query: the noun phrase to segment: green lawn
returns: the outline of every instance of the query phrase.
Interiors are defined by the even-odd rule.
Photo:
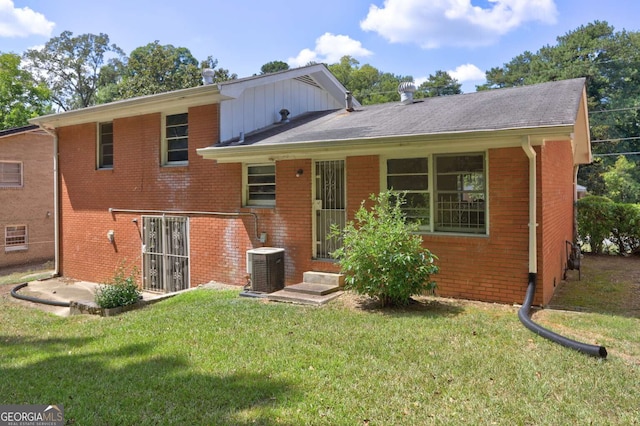
[[[620,316],[546,311],[537,320],[579,339],[604,345],[610,350],[608,360],[592,358],[537,337],[519,323],[515,307],[432,299],[403,310],[361,309],[344,298],[322,308],[273,303],[237,297],[237,292],[198,289],[145,308],[107,319],[89,316],[57,317],[0,297],[0,404],[63,404],[68,425],[117,425],[214,424],[357,425],[480,424],[484,425],[639,424],[640,366],[640,319]]]

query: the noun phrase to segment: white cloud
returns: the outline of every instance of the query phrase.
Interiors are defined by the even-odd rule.
[[[359,24],[363,30],[376,32],[392,43],[414,43],[424,48],[435,48],[443,46],[476,46],[493,44],[501,36],[528,22],[556,23],[557,10],[554,0],[489,0],[490,6],[486,8],[471,5],[471,0],[385,0],[382,8],[371,4],[367,17]]]
[[[480,81],[485,80],[486,76],[485,72],[480,69],[475,65],[471,64],[466,64],[458,66],[455,70],[447,71],[450,76],[454,79],[461,83],[471,81]]]
[[[316,45],[314,49],[303,49],[296,57],[292,57],[287,60],[288,64],[293,67],[303,66],[312,61],[319,62],[324,62],[331,64],[339,62],[340,58],[346,55],[354,57],[366,57],[372,55],[372,52],[362,46],[361,42],[352,39],[348,36],[344,35],[336,35],[329,33],[325,33],[316,40]]]
[[[51,36],[55,23],[47,20],[43,14],[34,11],[27,7],[19,8],[15,7],[13,0],[0,0],[0,37],[26,37],[32,35],[36,35]]]

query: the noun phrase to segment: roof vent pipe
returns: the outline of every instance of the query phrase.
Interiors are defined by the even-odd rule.
[[[404,82],[399,84],[398,89],[398,93],[400,94],[401,98],[400,102],[405,105],[413,103],[413,94],[416,90],[416,85],[412,82]]]
[[[202,70],[203,84],[206,85],[210,85],[214,83],[215,70],[210,68],[206,68]]]
[[[346,91],[345,96],[346,110],[350,112],[354,111],[353,102],[353,97],[351,92],[350,91]]]
[[[289,121],[289,120],[288,116],[290,115],[290,111],[288,109],[284,108],[279,111],[279,113],[281,117],[280,123],[288,123]]]

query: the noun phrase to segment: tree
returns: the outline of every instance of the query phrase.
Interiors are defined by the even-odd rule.
[[[124,64],[111,63],[111,75],[120,75],[120,80],[116,83],[117,89],[117,98],[124,99],[140,96],[160,93],[202,85],[202,69],[207,68],[214,69],[214,81],[224,81],[237,78],[236,74],[231,74],[228,70],[221,68],[216,69],[217,61],[210,56],[200,63],[187,48],[170,45],[161,45],[157,40],[152,43],[137,48],[132,51]]]
[[[108,55],[123,56],[123,51],[114,44],[109,44],[109,37],[105,34],[85,34],[75,37],[71,31],[64,31],[60,35],[49,40],[42,49],[31,49],[25,52],[26,67],[36,79],[50,89],[52,102],[65,111],[89,106],[94,104],[100,76],[100,71],[106,60]]]
[[[260,70],[260,74],[262,75],[276,72],[288,70],[290,68],[288,64],[286,62],[280,61],[272,61],[263,65]]]
[[[433,75],[429,74],[428,80],[424,82],[418,87],[418,91],[424,93],[427,97],[444,96],[448,95],[461,94],[461,85],[457,80],[452,78],[446,71],[439,70]]]
[[[605,182],[608,198],[616,202],[623,203],[640,203],[640,184],[633,176],[636,168],[635,164],[629,161],[623,156],[619,156],[615,163],[613,168],[602,174]]]
[[[599,142],[591,144],[594,155],[640,151],[640,72],[640,33],[623,31],[617,32],[607,22],[595,21],[557,38],[557,44],[544,46],[535,53],[527,52],[517,56],[508,63],[487,72],[487,84],[478,87],[479,90],[516,86],[581,77],[586,78],[591,140]],[[601,174],[614,167],[615,156],[607,155],[599,157],[599,163],[580,167],[578,181],[588,187],[592,194],[605,195]],[[628,158],[640,169],[640,155]],[[640,176],[634,173],[634,180],[640,183]]]
[[[0,130],[27,125],[29,119],[50,112],[49,95],[49,90],[35,81],[29,72],[20,68],[21,57],[12,53],[0,53]]]
[[[401,82],[414,80],[411,76],[397,76],[390,73],[384,73],[369,64],[365,64],[361,68],[358,61],[350,56],[343,56],[339,63],[334,64],[327,66],[333,75],[338,79],[343,86],[352,92],[354,96],[361,104],[366,105],[395,101],[399,101],[400,97],[397,91],[398,86]]]

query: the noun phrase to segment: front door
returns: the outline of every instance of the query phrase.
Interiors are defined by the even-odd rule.
[[[315,178],[313,214],[314,218],[314,257],[320,259],[332,259],[331,253],[341,246],[341,239],[335,238],[328,238],[331,230],[332,225],[336,225],[341,231],[344,227],[346,222],[345,160],[334,160],[330,161],[315,161]]]
[[[176,216],[143,216],[143,244],[142,248],[143,258],[143,288],[147,290],[165,292],[171,292],[188,289],[190,285],[189,272],[188,218]]]

